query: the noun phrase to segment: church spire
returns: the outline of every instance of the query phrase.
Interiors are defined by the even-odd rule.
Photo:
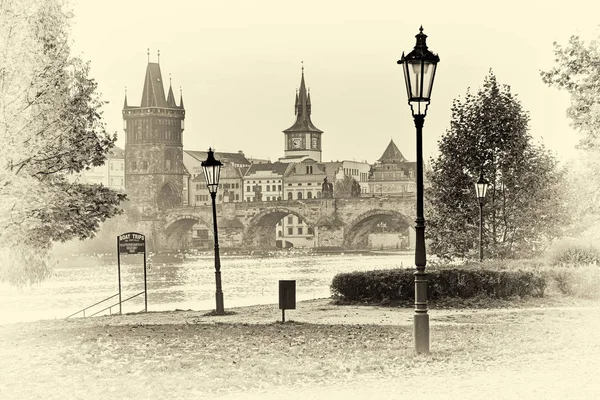
[[[184,107],[183,99],[182,94],[182,90],[180,86],[180,103],[179,107],[183,109]]]
[[[304,66],[302,65],[300,88],[296,93],[295,109],[296,121],[293,126],[283,132],[309,132],[322,133],[322,131],[315,127],[310,118],[311,112],[311,101],[310,96],[307,90],[304,73]]]
[[[128,107],[127,100],[127,88],[125,85],[125,91],[124,104],[124,108],[127,108]]]

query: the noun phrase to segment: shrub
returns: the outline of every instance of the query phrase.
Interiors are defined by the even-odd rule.
[[[583,266],[579,267],[570,267],[556,268],[548,273],[553,279],[557,287],[562,294],[581,298],[596,299],[600,298],[600,269],[595,266]]]
[[[559,266],[571,265],[572,266],[579,266],[583,265],[596,264],[600,263],[600,249],[593,245],[585,242],[570,240],[572,241],[563,241],[556,244],[548,254],[549,262],[550,265]]]
[[[521,297],[528,296],[543,297],[546,286],[545,275],[535,271],[479,269],[473,267],[461,268],[454,268],[428,269],[428,298],[435,301],[451,298],[468,299],[478,297],[484,297],[496,299],[506,299],[517,296]],[[332,281],[331,288],[333,297],[339,300],[348,301],[372,302],[405,301],[414,299],[414,270],[400,269],[390,269],[361,272],[342,273],[335,276]]]

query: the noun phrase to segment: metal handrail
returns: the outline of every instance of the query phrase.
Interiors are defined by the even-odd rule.
[[[98,314],[104,311],[109,310],[118,305],[120,304],[118,302],[114,304],[101,310],[96,312],[96,313],[90,315],[90,317]],[[121,301],[121,304],[136,297],[142,295],[140,294],[144,294],[144,291],[141,292],[126,299]],[[112,315],[112,311],[110,311],[111,316]]]
[[[119,295],[119,293],[117,293],[96,303],[93,304],[66,317],[67,318],[69,318],[82,312],[83,312],[83,316],[85,317],[85,311],[88,309],[93,307],[110,299]]]
[[[85,312],[85,310],[87,310],[95,306],[113,298],[119,295],[119,293],[118,293],[98,302],[66,317],[66,319],[83,312],[83,317],[86,317]],[[118,302],[114,304],[94,313],[87,316],[90,317],[96,315],[104,311],[109,310],[110,310],[110,314],[112,315],[112,310],[111,312],[112,307],[119,305],[119,302]],[[121,301],[121,304],[136,297],[142,295],[140,294],[144,294],[144,291],[141,292]]]

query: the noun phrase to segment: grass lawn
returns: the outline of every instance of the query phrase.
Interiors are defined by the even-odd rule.
[[[0,325],[0,399],[9,399],[276,399],[433,398],[437,399],[566,398],[592,399],[600,397],[600,302],[567,300],[553,303],[538,299],[512,308],[482,309],[431,309],[431,356],[416,356],[413,351],[412,308],[332,305],[329,299],[299,302],[298,309],[286,312],[286,324],[276,322],[281,316],[276,305],[244,307],[227,316],[204,316],[205,312],[183,311]]]

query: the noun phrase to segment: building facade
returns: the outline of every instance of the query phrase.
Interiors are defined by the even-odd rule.
[[[379,196],[400,196],[416,192],[416,162],[410,162],[405,158],[392,140],[391,140],[381,157],[371,167],[368,179],[368,195],[376,197]]]
[[[116,146],[114,146],[107,154],[106,160],[104,164],[99,166],[91,166],[89,170],[82,171],[78,174],[73,175],[72,179],[82,183],[97,184],[101,184],[113,190],[124,191],[125,189],[124,162],[124,150]]]
[[[182,206],[183,180],[187,173],[183,163],[183,149],[182,138],[184,127],[185,111],[181,95],[179,105],[176,104],[171,85],[166,97],[159,63],[148,62],[140,106],[129,106],[126,93],[122,114],[125,134],[125,189],[133,204],[137,206],[144,216],[163,209]]]

